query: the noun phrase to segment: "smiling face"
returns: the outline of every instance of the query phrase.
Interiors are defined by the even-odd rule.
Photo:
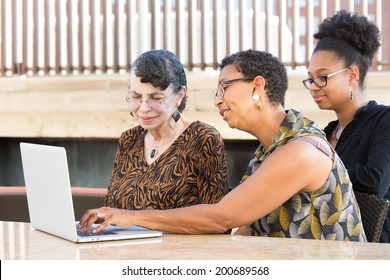
[[[140,78],[138,77],[132,72],[130,76],[130,82],[129,80],[130,88],[127,97],[128,103],[135,119],[143,128],[148,130],[157,129],[167,124],[170,118],[177,107],[178,98],[180,98],[180,94],[175,94],[171,86],[163,91],[159,88],[154,87],[151,83],[142,83]]]
[[[227,65],[220,71],[218,82],[218,93],[214,101],[214,105],[218,107],[220,115],[222,116],[224,121],[228,123],[229,127],[247,131],[246,124],[246,119],[248,115],[248,111],[255,108],[252,98],[253,84],[253,79],[249,80],[242,80],[243,76],[242,73],[238,72],[234,65]],[[222,99],[217,96],[222,96],[221,91],[224,92]],[[233,82],[228,82],[237,79],[239,79]]]
[[[321,88],[312,83],[309,90],[314,100],[320,109],[335,110],[347,102],[350,102],[350,81],[349,70],[344,71],[340,71],[346,67],[344,62],[336,57],[332,52],[324,51],[318,51],[312,54],[308,69],[308,78],[315,78],[337,72],[339,70],[340,72],[327,78],[327,85]]]

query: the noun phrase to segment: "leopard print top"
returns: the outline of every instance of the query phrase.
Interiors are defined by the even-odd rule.
[[[198,204],[210,204],[218,202],[228,191],[228,182],[227,163],[225,147],[222,138],[216,129],[209,125],[199,121],[195,121],[178,137],[168,149],[164,152],[149,166],[144,157],[144,138],[147,132],[140,125],[124,132],[120,138],[111,179],[108,187],[108,191],[105,201],[106,206],[124,209],[167,209],[178,208]]]

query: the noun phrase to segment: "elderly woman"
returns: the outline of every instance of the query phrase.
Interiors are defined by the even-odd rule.
[[[200,121],[193,121],[182,115],[186,102],[187,83],[185,72],[182,65],[173,53],[163,50],[152,50],[143,54],[135,60],[130,70],[129,89],[126,99],[129,105],[132,115],[139,125],[124,132],[120,138],[111,180],[108,187],[108,192],[105,202],[105,206],[126,209],[170,209],[199,204],[210,204],[218,202],[228,191],[228,182],[226,153],[223,141],[216,129]]]
[[[256,235],[273,237],[339,240],[367,241],[361,222],[360,214],[347,172],[339,158],[327,141],[324,135],[313,122],[303,117],[299,112],[292,110],[284,110],[284,99],[287,86],[287,76],[285,68],[278,59],[266,52],[249,50],[236,53],[223,59],[220,68],[219,82],[214,102],[219,109],[220,114],[230,127],[249,132],[257,138],[260,144],[240,185],[227,194],[218,204],[205,204],[171,210],[157,210],[133,211],[110,208],[91,209],[87,211],[80,221],[79,227],[88,230],[94,222],[102,223],[94,230],[98,232],[110,224],[125,226],[137,225],[168,232],[197,234],[206,233],[223,233],[231,229],[249,224],[251,232]]]

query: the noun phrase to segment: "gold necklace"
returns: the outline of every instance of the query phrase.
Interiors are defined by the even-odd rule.
[[[182,126],[182,123],[177,129],[172,137],[167,140],[167,141],[161,144],[155,144],[152,149],[150,153],[150,158],[152,158],[152,159],[156,156],[158,151],[157,152],[157,148],[165,145],[171,141],[178,135],[181,130]]]

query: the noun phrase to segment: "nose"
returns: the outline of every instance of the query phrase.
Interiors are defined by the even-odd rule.
[[[148,109],[145,111],[150,110],[151,107],[147,99],[145,100],[140,100],[139,109],[139,110],[143,111],[141,110]]]
[[[219,107],[221,105],[222,101],[222,99],[221,99],[216,95],[214,98],[214,102],[213,100],[214,106]]]

